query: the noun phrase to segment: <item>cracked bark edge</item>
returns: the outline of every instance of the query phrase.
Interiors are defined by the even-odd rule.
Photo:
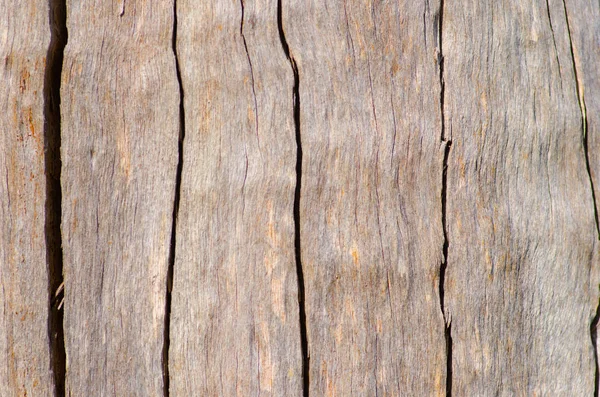
[[[446,137],[445,124],[445,112],[444,107],[445,91],[444,72],[443,41],[442,27],[443,19],[444,2],[441,0],[439,10],[434,16],[434,25],[436,26],[438,35],[438,59],[440,90],[441,133],[440,140],[444,146],[444,152],[442,174],[441,205],[441,218],[443,233],[443,257],[440,266],[440,278],[439,285],[440,307],[444,322],[444,330],[446,346],[446,396],[450,397],[452,392],[452,346],[451,321],[446,314],[445,299],[445,281],[448,262],[448,256],[449,242],[447,228],[447,178],[448,160],[452,143],[451,137]]]
[[[172,49],[174,57],[177,81],[179,90],[179,126],[178,149],[178,161],[177,165],[172,220],[171,240],[169,249],[168,266],[166,281],[166,290],[163,344],[162,358],[163,376],[163,396],[168,397],[170,384],[169,361],[170,333],[170,321],[172,301],[172,294],[176,244],[177,221],[181,194],[181,187],[183,163],[183,143],[185,136],[185,121],[184,98],[184,92],[177,49],[177,0],[173,1],[173,18]]]
[[[581,114],[582,142],[585,160],[587,174],[590,186],[594,210],[594,217],[596,228],[598,235],[598,240],[600,240],[600,226],[598,214],[598,207],[596,199],[594,182],[591,173],[588,149],[587,129],[588,125],[587,118],[587,114],[583,89],[580,84],[572,39],[567,7],[565,0],[563,0],[564,11],[569,43],[569,47],[571,58],[578,102]],[[594,396],[598,397],[599,393],[600,370],[597,345],[596,341],[598,324],[600,317],[600,301],[599,301],[595,314],[590,324],[590,336],[593,349],[595,369],[594,378]]]
[[[302,158],[303,156],[301,138],[300,113],[299,76],[297,65],[295,60],[290,51],[284,31],[282,13],[282,1],[277,0],[277,20],[280,39],[283,50],[289,62],[294,76],[293,97],[293,111],[297,152],[296,173],[296,183],[293,209],[295,232],[295,253],[298,288],[299,315],[302,358],[302,364],[303,396],[308,397],[310,388],[310,357],[308,349],[307,328],[306,318],[304,277],[301,256],[301,238],[300,209],[301,189],[302,167]]]
[[[44,161],[46,183],[45,226],[46,255],[48,276],[48,330],[50,361],[50,369],[53,377],[55,397],[65,397],[66,357],[64,339],[63,313],[61,299],[64,299],[63,281],[63,256],[61,231],[62,201],[61,184],[61,125],[60,102],[61,77],[65,47],[67,42],[68,36],[66,25],[66,0],[49,0],[49,21],[51,38],[47,53],[44,74],[44,86],[43,90],[44,104],[44,148],[45,152]]]

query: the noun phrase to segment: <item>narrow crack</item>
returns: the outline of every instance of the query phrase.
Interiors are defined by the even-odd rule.
[[[296,171],[297,181],[295,190],[294,205],[293,210],[295,229],[295,254],[298,286],[299,316],[302,357],[303,397],[309,397],[310,358],[308,349],[307,328],[306,318],[304,277],[301,256],[301,238],[300,209],[301,189],[302,167],[302,158],[303,154],[301,140],[300,109],[299,80],[299,75],[297,65],[294,58],[291,53],[285,35],[283,27],[282,8],[281,0],[278,0],[277,7],[277,18],[280,40],[285,54],[290,63],[291,68],[294,76],[293,99],[293,110],[295,129],[295,135],[297,151]]]
[[[565,0],[563,0],[563,4],[565,15],[571,57],[573,68],[573,72],[577,90],[577,97],[580,108],[581,115],[582,141],[587,173],[590,186],[594,210],[594,218],[599,241],[600,239],[600,228],[598,212],[598,207],[596,199],[594,183],[591,172],[588,149],[588,139],[587,134],[588,128],[587,115],[584,94],[578,76],[577,65],[575,59],[574,49],[572,40],[567,8]],[[598,323],[600,316],[600,301],[597,307],[596,313],[590,325],[590,336],[594,352],[595,369],[594,390],[594,396],[598,397],[598,391],[600,379],[600,370],[596,340]]]
[[[571,32],[567,9],[565,1],[563,1],[568,36],[571,56],[573,67],[574,75],[577,91],[577,96],[580,107],[582,131],[582,139],[587,172],[591,190],[593,204],[594,206],[594,215],[597,233],[600,241],[600,227],[597,202],[595,192],[594,184],[591,172],[588,149],[588,144],[587,129],[588,125],[586,108],[584,94],[578,76],[577,65],[575,59],[574,50],[571,36]]]
[[[184,92],[177,50],[177,0],[174,0],[173,11],[173,19],[172,50],[174,55],[177,80],[179,91],[179,128],[178,151],[178,162],[176,172],[176,178],[172,219],[172,227],[168,263],[166,286],[165,312],[164,325],[164,335],[162,356],[163,378],[163,396],[168,397],[170,384],[169,363],[170,331],[173,280],[175,259],[177,223],[181,193],[181,186],[183,162],[183,144],[185,136]]]
[[[546,7],[549,24],[553,42],[555,56],[558,68],[559,76],[559,80],[561,88],[561,92],[562,90],[562,69],[559,58],[555,39],[555,35],[554,31],[553,26],[550,9],[549,2],[550,1],[546,0]]]
[[[257,100],[255,88],[255,80],[254,76],[253,65],[250,57],[246,40],[243,29],[244,25],[244,4],[243,0],[240,0],[241,8],[240,34],[242,38],[249,67],[250,71],[251,83],[254,105],[255,125],[255,131],[259,145],[260,147],[259,129],[258,108],[257,104]]]
[[[46,58],[43,93],[44,99],[44,138],[46,190],[45,215],[45,235],[48,277],[49,310],[48,325],[48,330],[50,357],[50,368],[53,376],[55,397],[65,397],[66,358],[64,336],[62,301],[64,294],[62,237],[60,225],[62,212],[61,175],[61,125],[60,100],[61,77],[65,47],[67,42],[68,36],[66,25],[66,0],[49,0],[49,19],[51,39]]]
[[[447,178],[448,160],[452,143],[452,140],[446,137],[445,128],[445,122],[444,103],[445,95],[444,64],[442,34],[443,13],[445,1],[441,0],[439,10],[434,16],[434,25],[437,30],[439,50],[438,51],[438,64],[439,70],[440,92],[441,130],[440,138],[441,142],[445,144],[443,163],[442,178],[441,201],[442,211],[441,217],[443,233],[443,258],[440,267],[440,282],[439,286],[440,306],[444,322],[446,347],[446,396],[451,397],[452,389],[452,347],[451,320],[447,318],[445,304],[445,280],[448,261],[448,256],[449,242],[447,228]]]

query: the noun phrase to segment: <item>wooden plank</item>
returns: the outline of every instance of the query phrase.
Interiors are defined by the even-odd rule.
[[[67,360],[66,395],[163,396],[162,351],[163,346],[166,286],[178,152],[179,122],[179,94],[174,56],[172,48],[173,3],[129,0],[116,2],[67,2],[67,24],[69,35],[62,76],[62,162],[63,216],[62,223],[65,288],[65,340]]]
[[[283,26],[299,75],[301,140],[303,152],[301,201],[300,205],[302,265],[305,278],[311,395],[444,395],[446,390],[446,363],[444,322],[440,306],[439,287],[443,248],[441,195],[444,146],[441,140],[440,82],[438,65],[437,18],[438,2],[368,2],[347,0],[335,3],[315,1],[286,1],[283,5]]]
[[[592,395],[594,391],[594,360],[590,332],[590,324],[598,302],[597,251],[593,206],[583,144],[581,115],[565,10],[562,1],[551,0],[511,4],[489,1],[469,4],[447,3],[443,15],[443,44],[445,91],[445,129],[452,141],[448,162],[447,211],[449,250],[446,286],[447,317],[451,318],[453,395]],[[572,9],[571,13],[585,13],[584,9]]]
[[[169,359],[171,395],[262,395],[301,395],[302,371],[297,283],[294,253],[294,221],[293,214],[296,150],[293,116],[293,73],[282,47],[278,33],[276,0],[198,2],[187,0],[178,0],[177,5],[178,26],[177,47],[184,93],[185,130],[181,200],[177,229],[177,242],[172,303],[171,340]]]
[[[0,363],[0,393],[4,396],[49,396],[55,394],[50,364],[48,324],[49,310],[49,288],[45,224],[46,220],[46,192],[44,122],[44,77],[46,69],[46,57],[50,42],[50,35],[48,2],[32,1],[18,4],[2,0],[0,6],[0,110],[0,204]]]

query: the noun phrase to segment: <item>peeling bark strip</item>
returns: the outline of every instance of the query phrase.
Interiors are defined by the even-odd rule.
[[[0,0],[0,13],[2,20],[0,29],[0,130],[0,394],[10,396],[52,396],[56,392],[52,372],[51,330],[54,319],[49,311],[48,290],[53,281],[49,275],[55,256],[55,240],[48,234],[56,223],[54,208],[48,206],[55,197],[48,187],[50,175],[47,167],[52,161],[53,152],[46,154],[48,131],[45,127],[48,103],[47,57],[51,42],[49,19],[50,3],[45,1],[17,3]]]
[[[64,295],[60,290],[64,287],[63,280],[62,246],[60,225],[61,219],[61,186],[60,182],[61,168],[60,150],[61,144],[61,130],[60,99],[61,77],[64,50],[67,40],[65,0],[50,0],[49,19],[51,38],[46,58],[46,68],[44,74],[44,137],[46,186],[45,221],[46,252],[48,275],[48,332],[50,355],[50,368],[53,375],[54,389],[54,396],[59,397],[65,396],[65,384],[66,360],[64,342],[63,315],[61,303]]]
[[[62,235],[64,255],[65,293],[64,317],[65,345],[69,364],[66,376],[66,395],[158,396],[164,393],[162,358],[163,354],[167,279],[178,162],[178,144],[180,132],[180,96],[172,47],[173,3],[132,0],[90,4],[78,1],[67,0],[69,43],[65,50],[61,89],[62,143]]]
[[[294,114],[294,75],[282,47],[277,17],[278,7],[277,0],[247,0],[237,2],[177,0],[177,50],[184,92],[186,136],[183,149],[184,158],[179,209],[172,300],[169,362],[171,395],[223,395],[302,396],[303,382],[303,366],[296,266],[294,208],[297,150]]]
[[[453,364],[453,394],[462,395],[592,395],[594,388],[594,357],[587,337],[598,300],[598,279],[597,234],[582,136],[582,116],[573,62],[567,17],[562,2],[550,0],[504,7],[499,2],[485,2],[467,12],[457,3],[447,3],[444,12],[444,31],[445,126],[452,131],[452,154],[449,158],[447,186],[448,237],[452,244],[446,274],[445,305],[452,318]]]
[[[310,395],[403,395],[444,395],[446,391],[446,347],[443,317],[439,307],[440,266],[443,256],[443,229],[440,217],[444,145],[440,145],[441,118],[438,58],[436,17],[431,12],[439,9],[439,1],[429,5],[411,1],[367,3],[347,0],[338,4],[286,0],[282,4],[285,35],[303,83],[299,86],[300,118],[302,129],[301,254],[305,282],[308,347],[310,354]]]

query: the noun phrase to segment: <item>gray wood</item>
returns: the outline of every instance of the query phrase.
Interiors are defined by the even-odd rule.
[[[368,2],[347,0],[342,2],[285,1],[283,5],[284,29],[299,72],[301,138],[303,153],[301,204],[301,249],[305,283],[311,395],[444,395],[446,388],[446,361],[444,327],[439,291],[443,246],[441,195],[444,146],[441,140],[440,84],[437,53],[439,49],[436,27],[439,2]]]
[[[584,153],[582,121],[565,9],[562,1],[550,0],[509,4],[493,1],[462,4],[447,2],[443,16],[443,45],[445,88],[445,127],[452,144],[448,162],[447,210],[449,253],[446,285],[447,317],[451,319],[453,394],[482,396],[593,395],[595,371],[590,325],[598,303],[598,250],[592,198]],[[592,18],[583,8],[569,9],[570,27],[577,20]],[[592,80],[597,79],[597,66],[585,66]],[[581,45],[594,38],[582,33]]]
[[[13,2],[2,0],[0,6],[0,143],[0,231],[0,395],[5,396],[52,396],[54,388],[50,365],[48,327],[49,303],[47,261],[47,249],[45,236],[46,200],[46,186],[44,140],[44,77],[47,53],[50,42],[48,1],[33,1],[16,6]]]
[[[577,76],[578,97],[584,120],[587,145],[587,151],[591,176],[595,193],[596,209],[598,209],[598,201],[600,197],[600,70],[600,3],[587,0],[565,0],[563,6],[568,17],[569,27],[569,35],[571,42],[573,59]],[[561,7],[558,1],[556,7]]]
[[[585,127],[585,141],[587,145],[587,155],[590,177],[590,182],[594,190],[595,208],[597,212],[600,195],[600,61],[600,3],[586,0],[566,0],[564,5],[568,18],[572,52],[577,74],[578,97]],[[590,278],[591,287],[595,293],[600,277],[598,273],[600,266],[595,265]],[[600,302],[596,314],[596,322],[595,327],[592,331],[592,337],[598,338],[597,322],[600,315]],[[595,250],[595,264],[598,264],[599,250]],[[596,360],[598,356],[598,340],[596,346]],[[598,227],[598,213],[596,212],[596,222]],[[599,379],[596,379],[596,387],[599,387]],[[600,227],[597,235],[600,240]]]
[[[162,351],[163,346],[166,286],[178,152],[179,124],[179,95],[174,56],[172,49],[173,4],[168,2],[128,1],[115,2],[67,2],[67,24],[69,35],[62,75],[62,169],[63,212],[62,227],[65,287],[64,322],[67,363],[66,394],[74,396],[163,396]]]
[[[169,361],[171,396],[212,395],[266,396],[301,395],[302,373],[296,269],[294,255],[294,229],[293,210],[296,152],[293,118],[293,74],[282,47],[278,33],[276,0],[202,2],[179,0],[177,4],[178,27],[177,44],[185,101],[185,130],[181,200],[177,229],[177,244],[174,275]]]

